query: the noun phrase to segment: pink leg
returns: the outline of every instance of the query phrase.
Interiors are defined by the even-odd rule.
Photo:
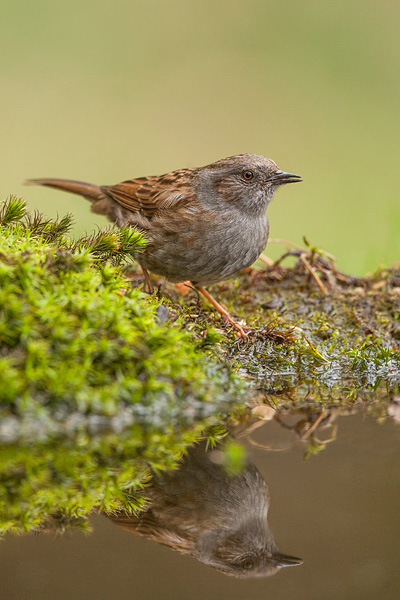
[[[141,266],[143,274],[145,279],[145,283],[144,290],[150,294],[151,294],[155,291],[154,290],[148,271],[142,266]]]
[[[247,335],[242,326],[233,319],[230,315],[215,299],[205,288],[196,285],[196,288],[215,308],[221,315],[224,321],[231,325],[237,330],[239,334],[243,339],[247,339]]]

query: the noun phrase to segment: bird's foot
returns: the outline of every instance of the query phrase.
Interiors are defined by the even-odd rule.
[[[221,313],[223,321],[227,323],[233,327],[236,331],[238,336],[243,340],[248,340],[249,334],[251,332],[252,328],[248,326],[244,325],[242,325],[232,318],[226,310],[225,313]]]

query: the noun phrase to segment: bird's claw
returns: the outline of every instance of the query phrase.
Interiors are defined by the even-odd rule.
[[[222,315],[223,320],[230,325],[236,330],[238,336],[243,340],[247,341],[252,328],[245,325],[241,325],[236,321],[229,315]]]

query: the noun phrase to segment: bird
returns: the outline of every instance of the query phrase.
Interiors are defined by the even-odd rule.
[[[280,553],[268,524],[267,517],[269,505],[269,496],[267,484],[254,464],[248,461],[241,473],[233,475],[227,471],[219,459],[222,450],[206,450],[206,444],[201,443],[189,450],[178,469],[155,477],[144,491],[150,504],[136,515],[126,514],[123,510],[106,515],[115,523],[125,530],[154,540],[182,554],[189,555],[227,575],[239,578],[274,576],[282,567],[301,565],[302,559]]]
[[[90,201],[92,212],[104,215],[118,226],[134,226],[143,233],[148,243],[138,258],[147,284],[147,291],[152,292],[152,287],[149,271],[173,283],[188,282],[213,305],[225,321],[234,327],[242,338],[248,337],[245,330],[205,288],[210,285],[230,278],[254,263],[266,246],[269,232],[267,209],[277,189],[282,185],[303,181],[301,176],[280,170],[273,160],[258,154],[240,154],[222,159],[202,167],[180,169],[161,175],[140,177],[124,181],[115,185],[97,185],[80,181],[50,178],[30,179],[24,183],[40,185],[80,195]]]

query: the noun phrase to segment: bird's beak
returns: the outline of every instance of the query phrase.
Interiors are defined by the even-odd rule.
[[[272,559],[275,563],[278,568],[293,566],[301,565],[304,561],[302,559],[286,555],[280,554],[279,553],[273,555]]]
[[[276,170],[273,174],[269,179],[268,182],[272,182],[278,185],[297,182],[302,182],[302,177],[298,175],[291,173],[285,172],[281,170]]]

